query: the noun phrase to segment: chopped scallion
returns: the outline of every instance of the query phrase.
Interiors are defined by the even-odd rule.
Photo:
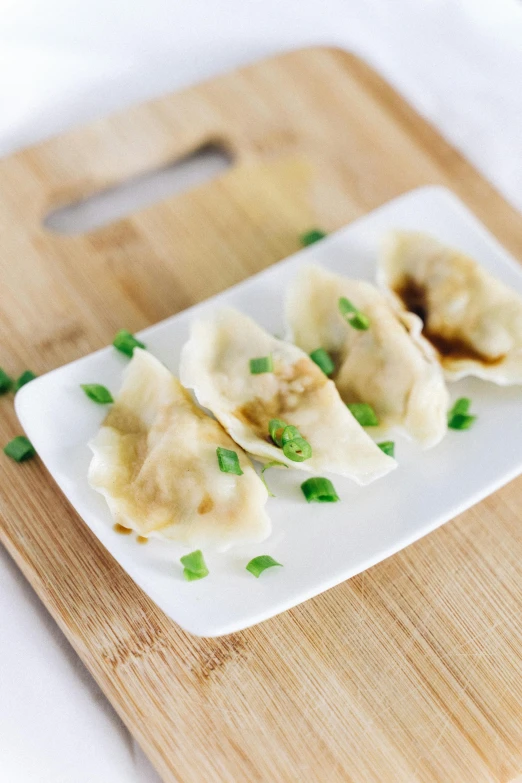
[[[254,558],[246,565],[246,570],[253,574],[258,579],[262,572],[269,568],[276,566],[282,567],[283,566],[268,555],[262,555]]]
[[[329,479],[321,477],[314,477],[307,480],[300,485],[307,502],[335,502],[340,500],[332,483]]]
[[[135,348],[138,347],[144,349],[146,348],[145,344],[137,339],[133,334],[122,328],[115,336],[113,342],[113,346],[126,355],[132,357]]]
[[[30,370],[26,370],[21,374],[15,382],[14,389],[15,393],[26,384],[35,379],[38,376]]]
[[[309,443],[303,437],[299,437],[288,441],[283,445],[283,454],[289,459],[295,462],[302,462],[308,459],[312,456],[312,449]]]
[[[468,413],[471,403],[470,398],[459,398],[448,413],[448,427],[457,430],[466,430],[470,428],[476,419],[477,417]]]
[[[284,444],[297,438],[302,438],[301,434],[297,427],[291,425],[287,425],[283,431],[281,437],[281,443],[283,447]]]
[[[13,381],[7,373],[0,367],[0,396],[10,391],[13,386]]]
[[[300,241],[303,246],[308,246],[326,237],[328,235],[320,229],[312,229],[305,233],[300,236]]]
[[[378,418],[372,406],[366,403],[352,403],[350,404],[346,404],[351,413],[361,426],[378,426],[379,422]]]
[[[370,324],[368,317],[361,312],[345,297],[340,297],[338,303],[339,311],[346,321],[354,328],[358,330],[366,330],[369,328]]]
[[[240,466],[238,455],[235,451],[227,449],[223,447],[217,447],[216,453],[220,470],[225,473],[229,473],[242,476],[243,472]]]
[[[269,355],[265,357],[261,357],[250,359],[250,374],[260,374],[269,373],[273,372],[273,364],[272,357],[273,356]]]
[[[335,365],[329,353],[323,348],[319,348],[310,353],[310,357],[320,368],[327,376],[331,376],[335,369]]]
[[[282,447],[282,434],[284,430],[287,426],[286,422],[279,419],[271,419],[269,422],[268,428],[270,436],[274,442],[277,446]]]
[[[21,462],[35,456],[36,452],[30,441],[24,436],[17,436],[6,445],[3,450],[5,454],[17,462]]]
[[[90,399],[99,404],[109,404],[114,402],[113,398],[109,390],[105,386],[94,383],[92,384],[81,384],[81,387]]]
[[[463,397],[456,400],[456,401],[448,414],[453,415],[459,414],[466,415],[469,413],[469,409],[471,405],[471,399]]]
[[[264,474],[267,469],[274,467],[281,467],[288,468],[288,466],[284,463],[274,460],[265,464],[262,468],[260,477],[264,484],[269,496],[271,497],[275,497],[274,493],[270,489],[267,484]]]
[[[392,441],[386,441],[377,444],[380,449],[387,455],[393,458],[394,456],[395,443]]]
[[[187,581],[193,581],[201,579],[208,576],[209,572],[204,560],[201,550],[196,550],[189,554],[185,555],[180,558],[180,562],[184,567],[183,575]]]

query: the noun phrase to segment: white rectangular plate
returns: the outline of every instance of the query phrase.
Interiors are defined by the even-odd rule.
[[[87,472],[91,454],[86,442],[95,435],[107,411],[88,400],[78,384],[98,381],[117,393],[126,359],[111,346],[53,371],[23,387],[16,397],[16,411],[26,432],[53,478],[97,537],[134,580],[171,618],[188,631],[201,636],[218,636],[246,628],[294,606],[367,569],[430,532],[515,477],[522,471],[522,440],[513,424],[522,414],[521,392],[518,387],[501,388],[472,378],[450,386],[452,397],[471,396],[478,419],[473,428],[464,432],[449,431],[442,444],[424,453],[414,444],[395,434],[398,470],[364,488],[339,477],[332,477],[342,503],[307,505],[299,487],[307,474],[292,470],[271,470],[265,475],[277,497],[269,500],[267,507],[274,526],[272,536],[262,544],[234,549],[224,554],[204,552],[211,575],[201,581],[186,583],[178,559],[189,550],[177,545],[151,541],[145,546],[137,544],[134,537],[115,534],[105,500],[87,485]],[[425,230],[473,255],[483,266],[522,294],[522,269],[453,194],[440,187],[427,187],[403,195],[320,242],[207,301],[143,331],[139,336],[151,351],[176,374],[181,349],[187,338],[191,321],[208,309],[229,304],[251,315],[272,333],[283,334],[283,297],[300,264],[314,262],[351,277],[374,280],[379,242],[385,230],[397,228]],[[266,570],[258,580],[244,569],[247,561],[259,554],[270,554],[285,567]]]

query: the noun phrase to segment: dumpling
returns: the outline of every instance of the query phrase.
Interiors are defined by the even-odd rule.
[[[90,444],[94,455],[89,468],[89,484],[105,496],[115,522],[144,536],[159,537],[198,547],[209,545],[224,548],[236,544],[262,541],[269,535],[271,526],[264,508],[268,493],[245,453],[233,443],[220,424],[200,410],[180,383],[159,361],[146,351],[136,348],[125,373],[122,387],[98,434]],[[216,450],[219,446],[236,451],[243,475],[220,472]]]
[[[395,294],[408,310],[418,314],[424,323],[423,334],[435,348],[447,379],[455,380],[472,375],[503,385],[522,383],[522,296],[484,270],[477,262],[459,251],[446,246],[431,236],[420,232],[395,232],[387,237],[380,262],[379,281]]]
[[[383,453],[356,421],[340,398],[335,386],[300,348],[272,336],[244,314],[228,308],[208,319],[193,323],[190,339],[182,351],[180,377],[185,385],[194,389],[200,404],[211,410],[236,442],[249,452],[264,461],[276,460],[292,467],[320,473],[329,472],[349,477],[361,484],[366,484],[396,467],[395,461]],[[269,434],[270,419],[278,419],[296,427],[312,447],[312,456],[304,462],[292,462],[274,443]],[[251,375],[249,360],[271,355],[274,371]]]
[[[436,445],[447,432],[447,411],[449,398],[442,374],[431,347],[420,335],[422,323],[417,317],[397,307],[382,293],[369,283],[338,276],[314,265],[301,270],[289,291],[286,304],[286,315],[294,342],[308,353],[323,347],[333,359],[335,367],[332,377],[345,403],[364,402],[373,406],[381,425],[377,431],[396,425],[401,426],[426,448]],[[368,330],[358,330],[349,325],[338,310],[340,297],[345,297],[370,320]]]

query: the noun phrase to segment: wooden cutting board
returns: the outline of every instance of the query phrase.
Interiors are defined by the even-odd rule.
[[[522,768],[522,523],[522,483],[520,479],[402,553],[321,596],[254,629],[216,640],[192,638],[167,619],[126,576],[69,506],[37,460],[20,466],[3,457],[0,461],[1,540],[165,780],[196,783],[269,781],[474,783],[511,780]],[[299,234],[316,225],[331,231],[413,187],[438,182],[451,187],[514,254],[522,257],[522,219],[482,177],[366,65],[353,56],[335,49],[310,49],[280,56],[171,96],[135,107],[17,154],[0,162],[0,365],[15,373],[29,367],[39,374],[109,343],[118,328],[140,329],[217,292],[297,250]],[[41,223],[50,210],[174,160],[212,140],[224,144],[236,160],[233,168],[218,180],[79,237],[48,232]],[[10,397],[0,399],[2,443],[19,432]]]

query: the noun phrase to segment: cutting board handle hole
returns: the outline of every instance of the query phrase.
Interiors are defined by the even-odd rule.
[[[230,151],[218,143],[207,143],[190,154],[172,163],[125,181],[113,187],[97,192],[82,200],[58,208],[49,213],[44,220],[45,227],[53,232],[65,234],[81,234],[106,225],[125,217],[137,211],[175,195],[198,186],[220,175],[232,165],[232,157]]]

